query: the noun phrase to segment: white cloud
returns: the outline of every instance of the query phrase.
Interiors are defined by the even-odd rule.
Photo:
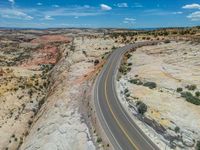
[[[85,5],[82,7],[86,8],[90,8],[90,6],[89,5]]]
[[[88,5],[84,5],[86,6],[73,6],[64,8],[58,7],[60,8],[52,8],[47,10],[39,8],[30,8],[18,9],[13,7],[11,8],[0,8],[0,18],[10,18],[22,20],[31,20],[35,18],[37,18],[41,20],[51,20],[56,18],[54,17],[68,17],[68,16],[77,18],[79,17],[92,16],[96,16],[108,13],[105,11],[101,11],[99,8],[90,6]],[[89,10],[88,8],[89,6]]]
[[[129,21],[135,21],[137,19],[131,18],[124,18],[124,20]]]
[[[133,3],[135,4],[131,7],[138,8],[144,7],[143,6],[143,5],[139,3]]]
[[[189,4],[182,7],[182,8],[187,9],[200,9],[200,4],[194,4],[196,3],[192,4]]]
[[[131,26],[135,24],[136,19],[132,18],[124,18],[123,23],[126,24],[130,25]]]
[[[107,11],[112,9],[113,8],[105,4],[101,4],[100,6],[102,11],[103,10]]]
[[[195,11],[197,12],[191,13],[191,14],[186,17],[190,19],[193,21],[200,21],[200,11]]]
[[[11,4],[11,5],[13,8],[15,4],[15,0],[8,0]]]
[[[52,5],[52,7],[57,8],[61,7],[60,6],[55,4],[56,5]]]
[[[0,16],[4,18],[20,19],[25,20],[32,20],[33,18],[33,17],[27,14],[20,10],[14,9],[0,9]]]
[[[46,15],[44,18],[44,20],[54,20],[54,18],[50,17],[52,16]]]
[[[14,4],[15,2],[15,0],[7,0],[11,3]]]
[[[39,2],[39,3],[36,4],[39,6],[43,5],[43,4]]]
[[[147,16],[162,16],[175,15],[179,15],[184,13],[180,11],[175,12],[169,11],[168,11],[160,9],[150,9],[148,10],[144,10],[144,15]]]
[[[125,20],[124,19],[123,23],[128,24],[129,22]]]
[[[105,13],[101,11],[96,9],[97,8],[90,7],[90,9],[86,8],[88,7],[82,6],[74,6],[76,7],[60,8],[55,9],[51,10],[43,11],[38,11],[39,14],[42,14],[42,16],[48,16],[46,15],[54,17],[57,16],[71,16],[75,17],[75,16],[79,17],[88,16],[95,16],[100,15]]]
[[[176,15],[177,14],[183,14],[183,12],[179,11],[177,12],[173,12],[171,13]]]
[[[117,7],[128,7],[128,4],[126,3],[119,3],[118,2]]]

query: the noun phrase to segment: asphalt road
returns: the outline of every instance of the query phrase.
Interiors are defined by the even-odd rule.
[[[114,50],[112,54],[109,57],[107,62],[104,66],[101,72],[97,78],[95,83],[94,90],[94,97],[95,107],[97,114],[99,120],[108,138],[112,144],[115,150],[159,150],[159,148],[146,136],[134,122],[121,105],[117,96],[115,85],[116,77],[120,64],[123,54],[132,48],[136,48],[141,47],[147,45],[151,45],[156,42],[142,42],[133,44]]]

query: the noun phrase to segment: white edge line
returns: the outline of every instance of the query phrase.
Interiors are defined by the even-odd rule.
[[[120,149],[123,150],[122,148],[116,139],[114,135],[113,135],[111,130],[106,121],[100,106],[98,92],[98,85],[96,89],[97,89],[97,94],[96,99],[97,97],[97,103],[100,111],[100,115],[101,115],[105,123],[105,124],[107,127],[110,133],[114,140],[117,144]],[[94,87],[99,84],[99,80],[102,76],[105,71],[103,67],[102,73],[101,71],[100,76],[98,76]],[[102,127],[103,128],[101,121],[99,120]],[[109,140],[112,145],[113,145],[111,141]],[[106,134],[108,138],[109,139],[108,135]],[[95,87],[94,90],[95,92]],[[106,133],[105,130],[104,132]]]
[[[121,111],[124,115],[133,128],[137,130],[136,131],[144,140],[145,141],[149,144],[148,145],[150,145],[154,150],[154,148],[151,143],[148,142],[150,141],[147,141],[144,137],[136,128],[131,122],[125,114],[121,107],[120,106]],[[116,76],[115,72],[118,73],[118,71],[115,71],[118,69],[116,68],[120,66],[118,64],[114,71],[114,75],[115,73],[113,80],[117,79],[116,78]],[[114,95],[117,100],[117,103],[123,107],[119,101],[118,96],[116,96],[116,92],[114,92]],[[124,55],[125,52],[129,50],[126,50],[122,52],[121,51],[120,56],[123,55]],[[113,84],[115,84],[116,85],[114,81],[112,81],[112,90],[113,88]],[[115,90],[112,91],[116,91],[116,87],[115,85]],[[119,62],[121,63],[121,58]]]

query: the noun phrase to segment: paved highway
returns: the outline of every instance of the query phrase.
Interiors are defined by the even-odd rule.
[[[108,138],[112,144],[115,150],[159,150],[159,148],[143,133],[126,112],[120,103],[116,93],[115,86],[116,76],[123,56],[125,52],[126,52],[132,48],[136,48],[141,47],[147,45],[151,45],[156,42],[141,42],[139,43],[133,44],[114,50],[112,54],[111,54],[101,72],[97,78],[95,83],[94,90],[94,97],[95,107],[97,114],[99,120]]]

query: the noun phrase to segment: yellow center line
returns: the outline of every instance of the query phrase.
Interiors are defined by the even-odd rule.
[[[113,65],[113,61],[109,69],[108,73],[106,77],[105,84],[105,89],[104,87],[105,91],[104,90],[105,94],[105,97],[110,111],[115,120],[120,128],[123,132],[126,137],[134,148],[137,150],[139,150],[139,149],[136,145],[132,140],[128,134],[127,133],[127,132],[123,127],[118,120],[111,107],[108,99],[107,90],[107,83],[110,72]]]

